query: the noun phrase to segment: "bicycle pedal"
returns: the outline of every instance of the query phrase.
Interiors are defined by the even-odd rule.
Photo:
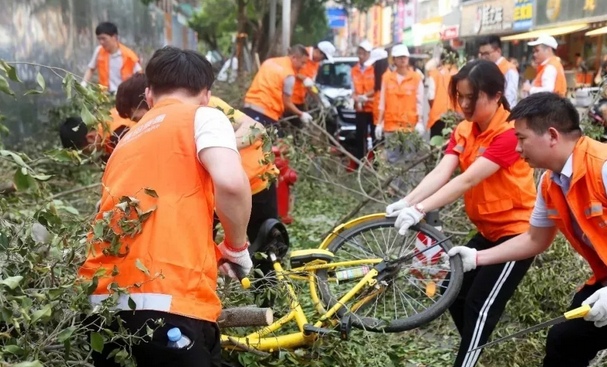
[[[340,319],[340,338],[345,341],[349,339],[349,335],[351,331],[352,325],[352,321],[351,314],[347,314]]]
[[[321,335],[319,336],[324,336],[333,333],[337,332],[331,329],[316,327],[310,324],[305,324],[303,328],[303,331],[304,335],[308,336],[314,334]]]

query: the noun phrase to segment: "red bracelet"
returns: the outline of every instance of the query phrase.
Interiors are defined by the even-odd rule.
[[[224,240],[224,245],[226,248],[227,249],[233,252],[240,252],[248,249],[249,245],[250,245],[249,241],[246,241],[244,246],[240,248],[235,248],[230,245],[227,241],[228,240]]]

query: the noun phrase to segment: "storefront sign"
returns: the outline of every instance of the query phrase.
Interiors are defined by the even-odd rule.
[[[607,20],[607,1],[603,0],[536,0],[535,26],[553,26],[563,22],[582,21],[592,18],[593,21]]]
[[[326,14],[330,28],[334,29],[338,29],[345,28],[347,19],[347,14],[345,9],[339,8],[326,8]]]
[[[420,46],[424,44],[431,43],[439,42],[441,38],[442,17],[436,17],[423,21],[425,22],[418,23],[413,26],[414,40],[414,46]]]
[[[515,1],[514,12],[513,25],[512,29],[518,31],[527,30],[532,27],[533,19],[533,0],[512,0]]]
[[[403,27],[406,29],[412,27],[415,22],[415,14],[416,8],[415,1],[411,0],[410,0],[405,4],[404,9],[404,17],[403,21],[404,21]]]
[[[403,35],[402,44],[406,45],[408,47],[413,47],[414,45],[414,41],[413,28],[408,28],[403,31]]]
[[[392,21],[393,27],[392,31],[393,33],[393,42],[397,43],[402,42],[403,37],[404,21],[404,14],[405,4],[404,0],[400,0],[393,5],[393,17]]]
[[[447,26],[443,25],[442,28],[441,34],[440,36],[441,40],[451,40],[457,38],[459,35],[459,25]]]
[[[460,32],[460,37],[489,34],[495,34],[508,33],[512,31],[512,26],[515,3],[516,0],[507,1],[499,0],[492,0],[479,3],[474,3],[470,5],[464,3],[462,10],[461,19],[466,21],[461,21]]]

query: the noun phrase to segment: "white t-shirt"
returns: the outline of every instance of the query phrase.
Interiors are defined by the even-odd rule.
[[[197,156],[204,148],[217,147],[221,147],[231,149],[238,153],[235,136],[232,124],[223,112],[215,108],[209,107],[200,107],[195,114],[195,134],[196,148]]]
[[[119,48],[115,53],[111,54],[109,58],[109,92],[116,92],[119,85],[123,82],[121,73],[122,65],[122,54]],[[89,69],[97,69],[97,61],[101,46],[98,46],[95,51],[91,60],[88,65]],[[136,63],[133,69],[133,73],[138,73],[143,69],[139,63]]]

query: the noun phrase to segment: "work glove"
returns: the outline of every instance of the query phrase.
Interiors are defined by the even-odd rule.
[[[584,305],[593,304],[591,309],[588,314],[584,318],[584,320],[594,322],[595,327],[600,328],[607,325],[607,287],[605,287],[600,289],[595,292],[581,304]]]
[[[308,123],[312,122],[313,118],[312,117],[309,113],[305,112],[304,111],[300,117],[300,121],[304,123],[304,124],[308,124]]]
[[[415,127],[415,131],[421,136],[423,136],[424,135],[426,131],[426,127],[425,126],[422,122],[418,122]]]
[[[83,80],[84,81],[81,81],[80,85],[84,88],[86,88],[88,86],[88,82]]]
[[[419,223],[426,215],[414,207],[408,207],[403,209],[399,212],[396,212],[390,215],[386,215],[389,217],[393,217],[397,216],[395,223],[395,227],[399,229],[399,234],[404,235],[410,227]]]
[[[466,272],[476,269],[477,265],[477,250],[475,249],[464,246],[456,246],[448,251],[448,255],[452,257],[458,255],[460,255],[462,261],[463,267],[464,272]]]
[[[306,88],[310,88],[314,86],[314,83],[312,79],[308,77],[307,77],[303,80],[303,84]]]
[[[384,125],[382,121],[381,123],[377,123],[379,124],[375,127],[375,136],[377,140],[381,140],[383,136],[384,130]]]
[[[233,249],[224,240],[218,247],[218,248],[222,255],[222,257],[219,263],[219,269],[222,274],[236,280],[240,280],[248,275],[252,268],[253,264],[248,250],[249,242],[240,250]]]
[[[358,102],[363,104],[367,102],[368,102],[369,98],[365,95],[359,95],[358,98]]]
[[[387,206],[386,209],[387,216],[395,216],[397,215],[404,209],[411,206],[404,198],[394,203]]]

